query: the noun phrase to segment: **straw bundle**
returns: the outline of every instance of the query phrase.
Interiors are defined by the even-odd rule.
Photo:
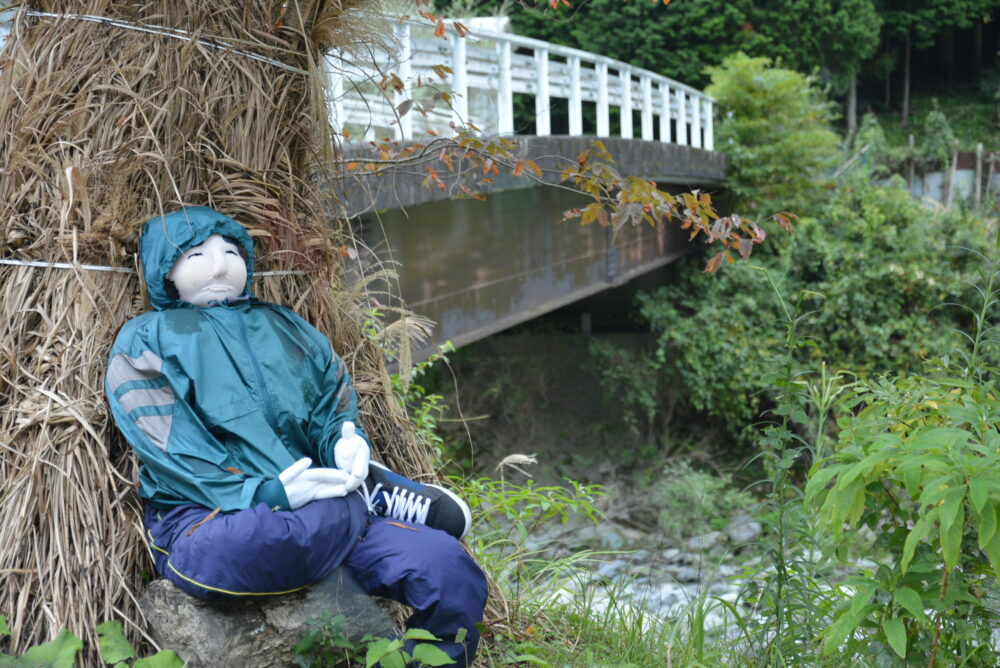
[[[258,245],[258,270],[303,270],[257,282],[259,297],[292,306],[328,334],[349,365],[361,396],[362,418],[383,461],[412,476],[432,475],[430,461],[391,394],[381,350],[360,331],[358,310],[343,287],[337,249],[350,242],[349,232],[331,220],[332,205],[318,190],[332,149],[317,58],[326,46],[351,47],[361,34],[365,0],[245,0],[231,5],[217,0],[73,1],[21,2],[6,49],[0,56],[0,259],[74,263],[74,269],[0,265],[0,440],[0,612],[8,617],[13,633],[6,651],[19,652],[66,627],[85,638],[95,652],[94,624],[119,618],[135,643],[147,637],[134,598],[151,566],[142,538],[134,457],[109,420],[101,385],[107,353],[119,324],[145,310],[136,274],[86,269],[83,264],[131,268],[142,221],[182,205],[211,205],[247,224]],[[115,22],[90,20],[80,15],[103,17]]]

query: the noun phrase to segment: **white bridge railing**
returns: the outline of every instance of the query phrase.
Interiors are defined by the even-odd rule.
[[[592,53],[515,35],[474,30],[465,37],[458,36],[450,23],[447,38],[435,37],[432,26],[401,20],[394,29],[397,42],[394,51],[365,63],[344,56],[328,56],[332,85],[330,104],[331,120],[338,131],[346,130],[350,141],[389,137],[405,141],[430,133],[449,137],[453,126],[473,125],[488,134],[510,135],[526,129],[515,127],[514,108],[516,94],[532,97],[535,135],[551,135],[553,105],[566,104],[569,135],[611,136],[612,118],[617,118],[619,135],[713,150],[713,100],[700,91],[650,71]],[[384,92],[377,84],[389,73],[397,75],[405,90]],[[585,129],[584,104],[595,104],[595,123]],[[415,103],[403,114],[408,99]],[[442,93],[450,97],[447,103],[442,100]]]

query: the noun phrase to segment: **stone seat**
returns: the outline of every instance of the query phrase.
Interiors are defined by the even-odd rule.
[[[220,601],[206,601],[192,597],[166,580],[158,579],[149,584],[141,596],[139,604],[155,640],[163,649],[174,649],[186,662],[187,668],[220,668],[224,667],[253,668],[285,667],[294,665],[295,646],[323,614],[342,615],[346,618],[346,635],[355,644],[367,633],[377,637],[391,637],[399,632],[378,600],[366,595],[343,570],[338,568],[327,578],[303,591],[277,596],[256,596]]]

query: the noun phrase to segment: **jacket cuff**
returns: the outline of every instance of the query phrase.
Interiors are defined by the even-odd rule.
[[[256,490],[253,499],[253,505],[260,503],[265,503],[269,508],[290,511],[291,507],[283,486],[279,479],[275,478],[264,481]]]

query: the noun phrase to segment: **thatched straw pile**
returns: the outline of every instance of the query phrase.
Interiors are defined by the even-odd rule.
[[[361,333],[358,314],[340,279],[338,249],[351,240],[329,220],[331,208],[316,187],[332,150],[318,60],[322,48],[372,36],[360,22],[366,0],[244,0],[232,3],[216,0],[42,0],[21,3],[0,67],[0,260],[77,263],[72,269],[0,265],[0,480],[0,613],[7,616],[14,634],[6,650],[17,653],[67,627],[96,648],[93,626],[106,619],[121,619],[134,642],[145,636],[135,598],[152,566],[141,538],[140,510],[133,486],[137,476],[135,459],[110,422],[101,386],[107,353],[118,325],[146,309],[136,274],[95,270],[82,265],[133,267],[138,232],[144,219],[184,204],[213,206],[249,225],[258,245],[259,270],[305,270],[256,282],[260,297],[289,305],[326,332],[349,364],[362,398],[363,420],[383,461],[411,475],[431,475],[430,462],[390,393],[381,349]],[[86,20],[80,14],[115,19],[115,23]]]

